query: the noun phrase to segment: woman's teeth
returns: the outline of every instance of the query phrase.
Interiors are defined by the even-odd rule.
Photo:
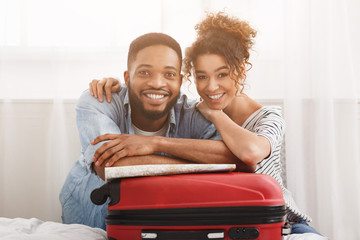
[[[146,96],[153,99],[159,99],[164,97],[166,95],[156,94],[147,94]]]
[[[222,94],[212,95],[208,95],[209,98],[213,100],[218,100],[222,95],[223,97],[223,92]]]

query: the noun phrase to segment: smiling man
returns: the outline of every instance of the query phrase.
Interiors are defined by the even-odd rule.
[[[129,90],[129,98],[132,111],[131,115],[133,124],[139,128],[146,131],[156,131],[164,124],[171,109],[175,104],[179,96],[182,79],[180,72],[181,62],[175,50],[165,45],[156,45],[147,47],[137,53],[136,58],[129,57],[128,70],[124,74],[125,82]]]
[[[174,39],[167,35],[159,33],[150,33],[141,36],[133,41],[130,46],[128,56],[128,68],[124,75],[126,85],[118,92],[113,94],[111,103],[101,103],[87,91],[82,94],[76,107],[77,115],[77,123],[82,148],[81,155],[72,168],[60,193],[60,200],[62,205],[63,223],[78,223],[105,229],[106,205],[96,206],[91,202],[90,197],[91,192],[104,184],[104,166],[120,166],[146,164],[210,163],[235,163],[239,169],[250,171],[250,169],[233,155],[221,140],[220,136],[213,125],[202,116],[195,108],[196,102],[188,99],[185,95],[179,93],[182,82],[181,68],[182,58],[181,49],[179,45]]]

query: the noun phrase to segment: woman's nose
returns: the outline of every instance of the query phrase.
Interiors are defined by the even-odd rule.
[[[208,82],[208,86],[207,87],[208,91],[214,91],[218,89],[218,85],[217,81],[213,78],[210,78]]]

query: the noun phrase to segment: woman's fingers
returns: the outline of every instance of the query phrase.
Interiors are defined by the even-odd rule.
[[[121,88],[120,81],[115,78],[108,77],[110,78],[104,78],[100,80],[95,79],[90,82],[89,85],[90,94],[96,98],[98,98],[100,102],[103,102],[104,98],[104,90],[105,92],[107,102],[111,102],[111,93],[116,92],[118,92]]]
[[[103,90],[105,83],[106,85],[107,79],[108,78],[104,78],[100,81],[98,81],[97,86],[97,91],[98,97],[100,102],[103,102],[103,98],[104,98],[103,94],[104,88]]]
[[[111,78],[107,78],[106,81],[104,89],[106,94],[107,102],[110,102],[111,100],[112,85],[114,84],[114,80],[116,79]]]
[[[89,83],[89,86],[90,94],[96,98],[98,98],[97,91],[97,85],[99,81],[100,80],[94,79]]]

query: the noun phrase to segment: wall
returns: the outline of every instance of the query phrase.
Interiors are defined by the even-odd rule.
[[[26,218],[35,217],[44,220],[60,221],[61,211],[58,195],[67,173],[79,155],[80,151],[80,146],[75,121],[75,101],[70,101],[62,103],[53,103],[52,101],[40,100],[31,100],[29,101],[17,100],[10,102],[0,102],[0,130],[1,134],[0,141],[0,216],[7,217],[22,217]]]

